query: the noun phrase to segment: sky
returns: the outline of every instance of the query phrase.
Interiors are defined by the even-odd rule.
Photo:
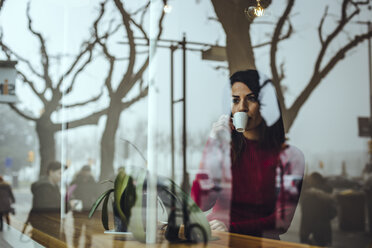
[[[326,77],[304,105],[288,134],[289,142],[302,150],[309,165],[315,167],[321,158],[333,164],[332,170],[338,172],[342,160],[350,161],[357,169],[354,174],[359,173],[367,158],[367,139],[358,137],[357,116],[369,116],[369,88],[367,43],[364,42],[346,56]],[[278,63],[284,61],[286,76],[284,83],[287,87],[287,104],[291,104],[309,80],[320,45],[317,34],[317,26],[326,5],[329,5],[329,12],[336,15],[339,11],[340,1],[296,1],[291,19],[295,31],[291,38],[279,44]],[[216,71],[215,66],[228,66],[225,62],[201,61],[201,53],[189,51],[187,55],[187,125],[189,134],[199,134],[200,139],[206,140],[210,127],[226,109],[226,96],[229,72],[223,69]],[[58,53],[75,54],[78,50],[82,40],[89,37],[89,30],[92,20],[97,15],[98,1],[92,0],[77,1],[33,0],[31,4],[31,13],[35,29],[42,30],[47,39],[49,50]],[[225,34],[220,24],[207,18],[215,16],[212,4],[209,0],[195,1],[185,1],[169,0],[173,10],[165,17],[163,38],[181,40],[184,33],[188,41],[225,45]],[[38,41],[28,33],[25,11],[27,0],[7,1],[0,13],[0,25],[3,30],[5,42],[19,53],[37,63]],[[169,79],[170,69],[169,50],[158,48],[152,66],[154,79],[159,88],[154,115],[153,107],[151,114],[156,117],[155,122],[159,131],[169,133]],[[98,94],[107,66],[98,58],[96,63],[89,68],[79,79],[79,88],[66,102],[86,99]],[[128,131],[142,121],[146,121],[149,113],[148,101],[144,100],[134,105],[122,114],[121,132],[135,139]],[[40,104],[30,95],[30,91],[21,82],[17,82],[17,93],[22,101],[22,105],[32,109],[36,114],[41,108]],[[175,99],[181,98],[182,70],[182,53],[178,49],[175,53]],[[255,50],[257,69],[270,76],[268,47]],[[268,40],[266,34],[272,32],[273,25],[255,24],[252,29],[252,39],[255,44]],[[283,11],[284,1],[274,1],[261,21],[272,21],[277,19]],[[181,103],[175,106],[177,138],[180,138],[181,120]],[[332,43],[329,55],[347,41],[346,35]],[[97,109],[107,104],[107,98],[85,108],[84,113]],[[329,33],[333,27],[336,18],[332,16],[326,20],[324,32]],[[93,139],[98,143],[104,123],[104,117],[96,129]],[[124,57],[127,49],[118,42],[112,49]],[[352,24],[349,29],[350,34],[366,30],[365,26]],[[54,69],[56,73],[60,73],[68,63],[68,56]],[[93,128],[82,128],[75,132],[86,136],[91,134]],[[197,164],[201,157],[201,152],[192,157],[191,163]],[[81,111],[67,112],[67,117],[79,116]],[[359,20],[371,20],[369,13],[363,13]],[[128,9],[135,9],[137,2],[128,2]],[[122,73],[119,66],[116,78]],[[158,17],[153,15],[146,23]],[[62,116],[55,116],[56,120],[62,120]],[[135,88],[130,97],[136,93]],[[69,139],[75,139],[72,134]]]

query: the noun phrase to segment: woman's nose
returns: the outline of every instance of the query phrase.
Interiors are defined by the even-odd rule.
[[[238,108],[238,112],[248,112],[248,107],[246,102],[245,101],[241,101],[239,104]]]

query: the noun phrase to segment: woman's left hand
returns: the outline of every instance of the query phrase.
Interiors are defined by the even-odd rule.
[[[209,222],[211,229],[214,230],[220,231],[227,232],[228,230],[224,223],[218,220],[213,220]]]

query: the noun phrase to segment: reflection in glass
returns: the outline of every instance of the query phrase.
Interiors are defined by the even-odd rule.
[[[266,79],[255,70],[239,71],[232,75],[230,79],[232,90],[232,107],[231,116],[236,117],[235,113],[242,112],[249,116],[244,132],[237,132],[230,117],[226,115],[220,117],[213,126],[203,154],[199,172],[194,180],[191,195],[204,212],[212,207],[208,217],[212,229],[275,239],[279,239],[279,235],[286,232],[292,220],[299,198],[304,170],[304,159],[302,153],[296,148],[285,143],[283,123],[273,87],[270,80]]]

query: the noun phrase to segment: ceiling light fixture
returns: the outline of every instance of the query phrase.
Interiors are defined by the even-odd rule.
[[[250,6],[250,7],[245,9],[244,12],[249,19],[251,20],[257,17],[260,17],[264,15],[264,8],[261,6],[260,1],[261,0],[257,0],[257,6]]]

